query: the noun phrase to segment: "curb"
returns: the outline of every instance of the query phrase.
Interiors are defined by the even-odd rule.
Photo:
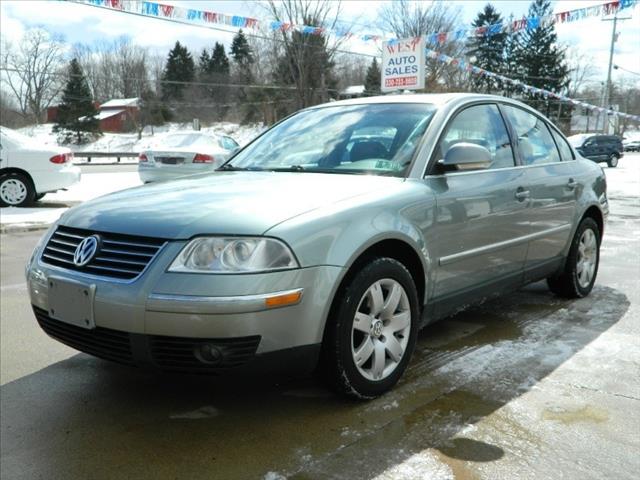
[[[9,224],[0,226],[0,234],[18,233],[34,231],[45,230],[49,228],[53,224],[49,223],[36,223],[32,224],[26,224],[13,225]]]

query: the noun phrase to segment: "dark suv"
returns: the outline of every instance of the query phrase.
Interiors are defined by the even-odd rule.
[[[609,167],[617,167],[619,159],[623,156],[623,148],[622,141],[619,137],[612,135],[594,135],[585,134],[581,135],[575,135],[568,138],[576,150],[584,157],[596,162],[607,162]]]

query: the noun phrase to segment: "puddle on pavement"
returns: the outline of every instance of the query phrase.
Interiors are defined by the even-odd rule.
[[[581,422],[600,423],[607,421],[609,417],[608,413],[605,410],[588,405],[579,409],[573,410],[557,409],[551,408],[543,410],[542,417],[545,420],[557,421],[567,425]]]

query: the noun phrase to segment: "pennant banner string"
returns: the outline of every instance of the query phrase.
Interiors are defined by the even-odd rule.
[[[366,42],[383,40],[385,35],[369,33],[356,35],[347,27],[327,28],[322,26],[300,25],[278,21],[264,21],[249,17],[195,9],[140,0],[66,0],[70,2],[96,6],[148,16],[187,21],[196,23],[225,25],[237,28],[255,29],[266,26],[272,31],[297,32],[310,35],[331,34],[337,37],[357,39]],[[603,4],[555,13],[542,17],[526,17],[516,20],[474,28],[463,28],[453,31],[443,31],[425,35],[426,40],[434,44],[442,44],[449,41],[481,36],[491,36],[499,34],[511,34],[524,30],[529,30],[554,24],[578,21],[586,18],[612,15],[619,11],[636,5],[639,0],[615,0]]]
[[[636,121],[640,121],[640,115],[634,115],[621,112],[598,106],[570,98],[560,94],[526,84],[519,80],[514,79],[480,68],[465,60],[452,57],[447,55],[430,49],[426,49],[426,54],[427,58],[433,59],[467,72],[486,77],[496,79],[522,89],[527,92],[540,95],[546,99],[551,98],[590,110],[595,110],[599,112],[630,119]]]

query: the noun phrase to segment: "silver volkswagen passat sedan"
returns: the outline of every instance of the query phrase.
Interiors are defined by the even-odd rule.
[[[469,94],[383,96],[336,102],[305,109],[281,121],[241,150],[217,172],[121,191],[80,205],[67,211],[36,247],[27,268],[30,297],[38,323],[50,336],[81,351],[117,362],[175,372],[215,373],[290,367],[309,371],[318,365],[331,385],[342,393],[363,398],[378,396],[396,384],[410,360],[418,329],[470,304],[546,278],[551,291],[566,297],[583,297],[591,291],[598,271],[599,249],[608,208],[605,177],[600,166],[579,156],[556,127],[536,111],[508,98]]]

